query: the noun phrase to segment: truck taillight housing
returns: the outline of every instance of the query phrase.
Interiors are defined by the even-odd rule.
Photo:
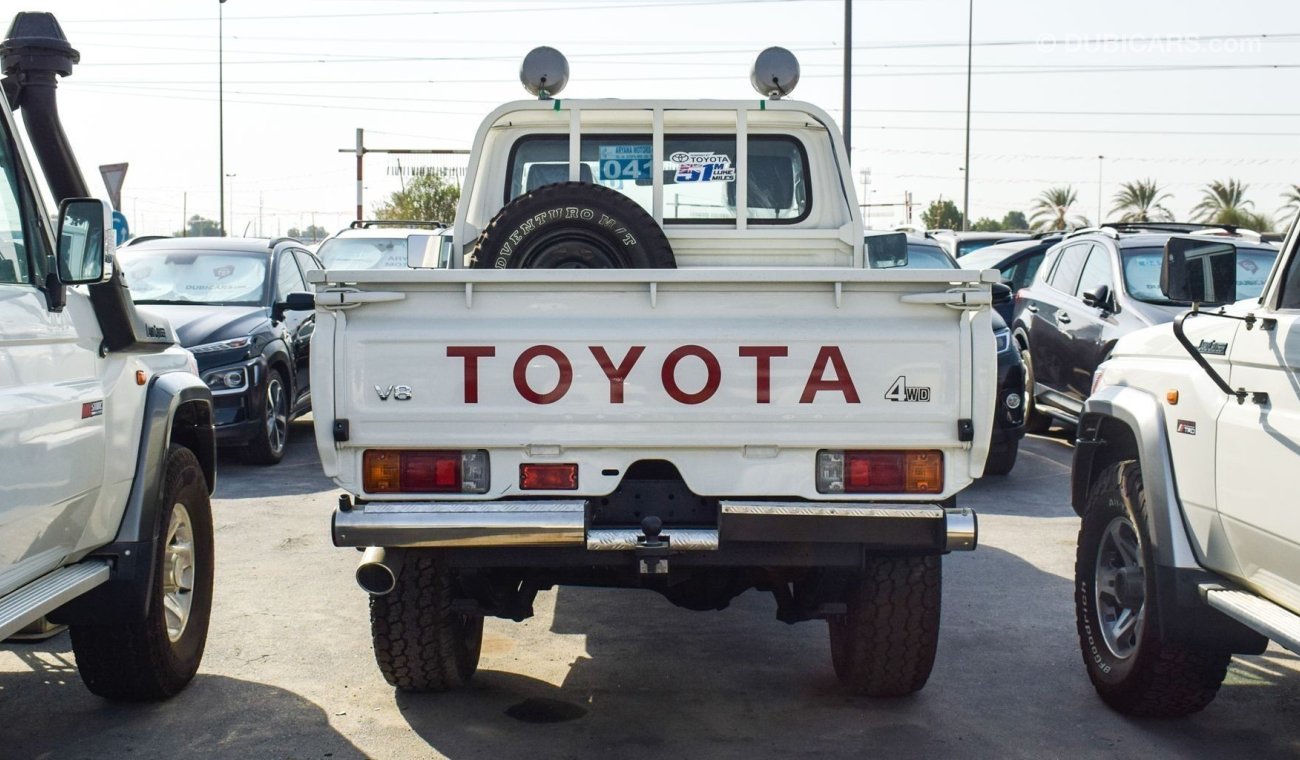
[[[937,450],[872,450],[864,451],[822,450],[817,453],[816,484],[819,493],[937,494],[943,491],[943,453]]]
[[[368,493],[486,493],[489,482],[488,453],[483,450],[458,451],[440,450],[366,450],[363,455],[363,488]]]

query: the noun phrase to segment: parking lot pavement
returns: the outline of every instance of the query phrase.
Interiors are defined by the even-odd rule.
[[[480,670],[469,688],[445,695],[401,695],[383,683],[371,657],[365,597],[351,580],[358,554],[330,546],[327,522],[337,496],[318,468],[309,423],[298,422],[286,461],[270,469],[244,466],[223,456],[215,505],[219,567],[211,633],[201,673],[186,692],[162,705],[112,705],[91,696],[78,681],[67,636],[0,651],[0,757],[26,757],[465,757],[841,757],[934,758],[1296,757],[1300,749],[1300,662],[1282,649],[1235,661],[1219,698],[1204,713],[1182,721],[1146,722],[1124,719],[1103,708],[1086,680],[1075,638],[1071,577],[1077,520],[1066,500],[1070,446],[1064,436],[1029,438],[1012,475],[980,482],[961,499],[980,512],[982,547],[945,560],[943,635],[933,678],[920,695],[895,701],[846,698],[835,686],[824,624],[779,624],[770,597],[750,591],[722,613],[694,613],[676,609],[654,593],[564,588],[539,596],[536,617],[524,623],[488,620]]]

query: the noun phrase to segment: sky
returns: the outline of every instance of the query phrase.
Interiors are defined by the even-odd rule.
[[[167,2],[136,0],[26,0],[26,9],[55,12],[82,62],[60,87],[60,107],[73,147],[98,192],[97,165],[129,162],[121,204],[135,234],[170,234],[188,214],[218,217],[218,39],[224,50],[224,114],[227,227],[233,234],[279,234],[314,223],[331,230],[347,225],[355,208],[355,158],[348,154],[361,127],[371,148],[468,148],[481,118],[502,102],[528,97],[518,82],[518,64],[531,47],[550,44],[567,54],[572,76],[562,97],[755,98],[747,77],[755,54],[771,44],[789,48],[801,61],[802,79],[792,98],[818,104],[842,122],[844,0],[248,0]],[[1300,4],[1290,0],[1098,0],[1081,2],[974,0],[970,209],[973,220],[1024,209],[1048,186],[1072,185],[1080,198],[1076,212],[1096,221],[1099,198],[1105,216],[1120,182],[1152,177],[1173,195],[1165,204],[1184,220],[1209,180],[1241,179],[1256,210],[1278,217],[1282,193],[1300,178]],[[871,207],[871,225],[884,227],[903,222],[902,202],[909,191],[918,212],[938,197],[962,203],[969,0],[853,0],[852,159],[859,190]],[[394,156],[371,154],[366,161],[365,204],[368,211],[401,187]],[[405,155],[405,168],[458,160]]]

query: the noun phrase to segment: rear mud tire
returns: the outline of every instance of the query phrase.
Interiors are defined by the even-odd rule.
[[[484,269],[542,268],[604,269],[609,268],[656,269],[677,267],[671,246],[662,229],[640,205],[615,190],[585,182],[565,182],[543,186],[512,200],[494,217],[480,236],[470,257],[470,267]]]
[[[192,450],[173,444],[167,453],[163,496],[165,505],[159,520],[148,612],[143,618],[110,625],[70,625],[71,642],[82,680],[90,691],[106,699],[126,701],[154,701],[169,698],[185,688],[197,672],[204,652],[211,611],[214,562],[212,517],[206,480],[201,467]],[[179,533],[174,515],[181,511],[186,529]],[[175,613],[183,609],[183,626]],[[188,556],[190,560],[178,563],[177,556]]]
[[[919,691],[928,682],[937,650],[940,622],[941,582],[941,556],[869,557],[863,574],[851,584],[846,596],[847,614],[828,621],[833,665],[841,684],[853,695],[876,697],[900,697]]]
[[[416,692],[441,692],[464,686],[477,669],[483,633],[483,616],[453,610],[455,580],[449,571],[428,554],[413,551],[408,554],[393,591],[386,595],[370,597],[370,612],[374,652],[379,669],[389,684],[403,691]]]
[[[1138,462],[1126,459],[1103,470],[1092,485],[1079,534],[1075,572],[1076,621],[1082,655],[1090,679],[1102,700],[1117,712],[1136,717],[1180,717],[1200,711],[1214,699],[1224,679],[1231,656],[1229,652],[1162,642],[1157,616],[1149,613],[1159,608],[1150,545],[1146,532],[1147,505]],[[1123,552],[1110,551],[1115,534],[1136,537],[1137,548],[1127,565],[1139,562],[1144,593],[1135,628],[1120,628],[1116,597],[1106,594],[1107,578],[1122,563]],[[1120,630],[1131,631],[1121,636],[1115,633]]]
[[[1019,441],[1015,439],[1011,439],[992,444],[986,461],[984,476],[1004,476],[1010,473],[1014,467],[1018,456]]]

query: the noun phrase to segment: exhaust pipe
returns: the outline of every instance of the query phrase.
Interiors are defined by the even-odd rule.
[[[395,588],[397,578],[401,571],[404,554],[403,549],[386,549],[382,547],[370,547],[365,551],[355,574],[358,585],[367,592],[376,596],[388,594]]]

